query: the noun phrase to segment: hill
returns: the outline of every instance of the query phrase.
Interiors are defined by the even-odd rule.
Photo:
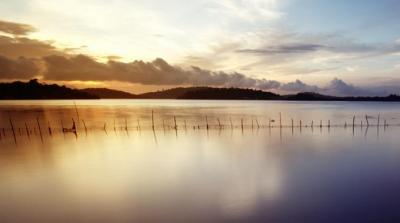
[[[108,99],[197,99],[220,100],[279,100],[302,101],[377,101],[400,102],[400,96],[396,95],[390,95],[386,97],[341,97],[325,95],[312,92],[303,92],[291,95],[280,95],[273,93],[259,90],[235,88],[192,87],[185,88],[181,87],[141,94],[133,94],[121,91],[104,88],[88,88],[79,90],[53,84],[49,85],[40,83],[35,79],[28,82],[24,82],[0,83],[0,99],[101,99],[99,98]]]
[[[18,82],[20,81],[9,83],[0,83],[0,99],[98,99],[99,97],[95,96],[83,91],[74,89],[68,88],[64,86],[60,86],[55,84],[48,85],[39,83],[36,79],[34,79],[27,82]]]
[[[247,89],[233,88],[216,88],[205,87],[199,88],[189,89],[183,94],[178,97],[178,99],[198,99],[221,100],[277,100],[281,99],[281,96],[270,92],[266,92],[258,90]]]
[[[81,91],[88,93],[88,94],[96,96],[103,99],[133,99],[138,97],[137,95],[122,91],[104,88],[88,88],[84,89],[81,89]]]

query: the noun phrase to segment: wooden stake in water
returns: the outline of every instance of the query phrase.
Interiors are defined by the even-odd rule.
[[[30,135],[28,126],[26,122],[24,123],[25,125],[27,136],[30,140]]]
[[[355,127],[355,118],[356,118],[354,114],[353,118],[352,125],[353,130]]]
[[[152,117],[151,115],[152,121],[152,129],[154,130],[155,129],[154,120],[154,112],[152,109]]]
[[[86,124],[84,120],[82,120],[83,125],[85,130],[85,134],[87,135],[87,129]]]
[[[220,119],[218,117],[217,119],[219,127],[219,129],[222,129],[222,124],[221,126]]]
[[[48,123],[48,127],[49,135],[52,136],[52,129],[49,121]]]
[[[208,131],[209,127],[208,120],[207,116],[205,117],[206,121],[206,128]]]
[[[125,119],[125,131],[128,132],[128,124],[126,116]]]
[[[257,127],[259,130],[260,127],[257,117],[256,120]]]
[[[282,122],[281,111],[279,114],[279,120],[280,128],[282,128]]]
[[[377,128],[379,128],[380,124],[380,114],[378,114]]]
[[[365,117],[367,124],[367,128],[369,126],[369,122],[368,117],[366,114]]]
[[[11,118],[9,118],[9,120],[11,127],[14,139],[15,143],[16,145],[17,143],[17,141],[14,129],[14,126]]]
[[[39,118],[37,117],[36,119],[38,127],[39,132],[40,134],[41,140],[43,143],[43,138],[41,130],[40,121],[39,123]]]
[[[74,105],[77,116],[78,122],[80,119],[79,114],[76,103],[74,100]]]
[[[241,126],[242,132],[244,128],[243,121],[243,117],[241,120]]]
[[[231,117],[229,118],[230,124],[231,129],[233,129],[233,125]]]
[[[300,120],[299,123],[299,129],[301,133],[302,130],[302,120]]]
[[[173,116],[174,122],[174,129],[177,130],[178,126],[177,128],[176,116]]]

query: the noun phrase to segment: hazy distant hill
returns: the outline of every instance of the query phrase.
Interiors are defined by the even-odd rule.
[[[0,99],[97,99],[101,98],[108,99],[198,99],[221,100],[282,100],[305,101],[395,101],[400,102],[400,96],[396,95],[390,95],[386,97],[342,97],[323,95],[311,92],[306,92],[290,95],[279,95],[274,93],[263,91],[250,89],[232,88],[193,87],[182,88],[182,87],[159,91],[146,93],[137,95],[121,91],[104,88],[71,89],[64,86],[60,86],[55,84],[49,85],[39,83],[36,79],[26,82],[0,83]]]
[[[54,84],[49,85],[40,83],[35,79],[28,82],[20,82],[4,83],[0,83],[0,99],[98,99],[98,97],[85,92],[84,91],[68,88],[64,86],[61,86]]]
[[[293,95],[287,95],[281,96],[283,101],[284,100],[303,101],[380,101],[395,102],[399,102],[400,100],[400,96],[396,95],[391,95],[384,97],[341,97],[325,95],[320,94],[312,92],[303,92]]]
[[[137,95],[122,91],[109,89],[105,88],[88,88],[84,89],[81,89],[81,91],[83,91],[89,94],[94,95],[100,98],[107,99],[133,99],[138,97]]]

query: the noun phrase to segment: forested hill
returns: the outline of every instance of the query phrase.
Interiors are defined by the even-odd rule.
[[[290,95],[280,95],[265,91],[251,89],[231,88],[195,87],[182,88],[182,87],[140,94],[134,94],[122,91],[103,88],[71,89],[65,86],[61,86],[54,84],[49,85],[40,83],[35,79],[28,82],[24,82],[0,83],[0,99],[190,99],[225,100],[279,100],[302,101],[387,101],[400,102],[400,96],[396,95],[391,95],[384,97],[342,97],[323,95],[311,92],[306,92]]]

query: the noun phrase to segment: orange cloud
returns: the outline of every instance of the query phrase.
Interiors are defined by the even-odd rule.
[[[25,35],[32,32],[37,31],[35,30],[37,29],[32,26],[27,24],[11,22],[7,21],[1,21],[0,19],[0,31],[6,33],[14,35]]]

